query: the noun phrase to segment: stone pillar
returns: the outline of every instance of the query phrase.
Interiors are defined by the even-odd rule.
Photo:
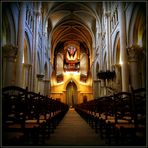
[[[130,75],[131,85],[133,89],[138,89],[140,87],[139,84],[138,69],[138,56],[140,55],[141,47],[138,46],[138,45],[134,45],[128,48],[129,67],[130,65]]]
[[[121,67],[122,79],[122,91],[128,92],[129,90],[129,72],[128,61],[127,57],[126,42],[126,29],[125,16],[125,12],[123,7],[124,7],[122,2],[119,2],[118,6],[118,10],[119,24],[120,34],[119,32],[120,36],[120,56],[122,63]]]
[[[34,13],[34,25],[33,29],[34,27],[33,32],[33,49],[32,60],[33,58],[32,62],[33,60],[32,64],[33,62],[32,66],[33,64],[32,71],[32,88],[31,86],[32,91],[36,92],[38,90],[37,85],[38,81],[36,76],[37,74],[37,59],[38,43],[38,34],[39,28],[38,30],[39,26],[39,18],[41,14],[40,11],[41,7],[40,9],[40,3],[36,3]]]
[[[93,98],[96,98],[100,96],[100,84],[101,80],[94,80],[94,89],[93,87],[94,91],[94,95]]]
[[[106,80],[101,79],[101,84],[100,82],[101,86],[100,85],[101,88],[101,92],[100,96],[102,96],[106,95]]]
[[[50,85],[50,80],[46,80],[48,79],[44,80],[44,95],[47,95],[47,97],[50,93],[49,87]]]
[[[110,21],[111,17],[110,19],[111,15],[111,12],[110,11],[105,13],[106,19],[106,43],[107,57],[107,70],[110,70],[111,60],[111,55],[110,57],[111,53],[110,39]]]
[[[22,87],[22,69],[23,67],[22,62],[24,50],[24,44],[25,32],[25,28],[26,12],[26,4],[23,2],[21,2],[20,5],[20,10],[19,19],[18,34],[18,49],[16,63],[16,85],[20,87]]]
[[[38,88],[37,87],[38,90],[36,91],[41,92],[39,93],[43,95],[43,92],[44,88],[42,87],[43,79],[44,75],[42,74],[37,74],[36,77],[37,75],[38,83],[37,81],[38,86],[37,84]]]
[[[29,91],[31,88],[31,71],[32,65],[30,64],[26,64],[24,63],[23,65],[24,69],[23,67],[24,72],[23,70],[24,80],[24,85],[23,85],[25,89],[27,86]]]
[[[99,58],[100,56],[99,62],[100,60],[100,64],[99,67],[100,65],[100,70],[103,70],[103,55],[102,57],[103,53],[102,49],[103,45],[103,33],[101,32],[99,33],[100,39],[100,43],[99,41],[100,47],[100,51]]]
[[[3,86],[6,86],[15,85],[15,62],[18,48],[10,44],[8,45],[6,45],[2,47],[3,56],[4,60],[3,58],[3,64],[4,62],[6,66],[5,67],[5,71],[3,68]]]
[[[44,68],[45,60],[45,48],[46,46],[45,45],[47,44],[46,39],[47,39],[46,34],[46,32],[43,32],[42,37],[42,72],[44,72]]]
[[[120,64],[116,64],[114,65],[115,69],[116,77],[115,88],[116,90],[121,91],[121,84],[122,80],[121,73],[121,65]]]

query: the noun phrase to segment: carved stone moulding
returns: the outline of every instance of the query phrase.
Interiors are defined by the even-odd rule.
[[[42,80],[44,76],[44,74],[38,74],[36,75],[38,79],[38,80]]]
[[[11,44],[7,44],[3,46],[2,49],[3,57],[10,59],[15,59],[17,54],[18,48],[17,46]]]
[[[128,56],[129,61],[137,61],[140,56],[142,55],[143,49],[143,48],[138,45],[132,45],[132,46],[127,48]]]
[[[57,76],[56,74],[57,83],[63,82],[64,79],[63,74],[58,74]]]

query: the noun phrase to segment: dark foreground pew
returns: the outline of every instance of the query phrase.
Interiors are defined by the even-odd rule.
[[[62,119],[68,110],[69,109],[68,105],[65,104],[59,101],[53,99],[46,96],[40,95],[40,93],[29,92],[27,88],[23,89],[19,87],[14,86],[10,86],[2,89],[2,145],[14,146],[21,145],[19,146],[30,145],[46,145],[45,140],[50,137],[56,127]]]
[[[134,146],[145,146],[146,144],[146,90],[143,88],[135,90],[134,91],[133,89],[131,93],[127,92],[120,92],[110,96],[106,96],[95,99],[84,103],[78,104],[75,108],[75,109],[88,123],[94,129],[96,133],[99,133],[101,138],[105,140],[107,146],[108,145],[120,145],[129,146],[127,145]]]

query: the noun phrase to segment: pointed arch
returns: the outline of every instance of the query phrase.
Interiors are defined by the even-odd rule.
[[[12,44],[15,45],[16,43],[16,32],[15,25],[12,13],[13,12],[9,9],[6,8],[9,8],[9,6],[6,6],[9,4],[5,3],[4,2],[3,6],[5,9],[1,9],[5,11],[2,11],[2,21],[3,19],[2,24],[2,45],[8,44]],[[6,11],[4,10],[6,9]]]
[[[77,86],[74,81],[70,80],[66,87],[66,102],[70,107],[74,107],[75,105],[76,103],[77,105],[77,99],[78,95],[77,90]]]
[[[117,32],[116,35],[113,47],[113,64],[119,64],[120,60],[120,39],[119,32]]]
[[[76,84],[78,91],[79,89],[79,84],[75,79],[71,78],[72,79],[68,79],[65,83],[64,81],[64,88],[63,86],[64,90],[66,90],[67,84],[71,82],[72,81]]]
[[[146,9],[144,4],[140,4],[140,6],[138,5],[135,6],[132,12],[132,13],[131,17],[132,16],[130,20],[129,25],[130,26],[128,30],[128,46],[130,46],[134,44],[138,44],[139,46],[139,44],[143,45],[143,43],[146,47],[146,43],[144,41],[142,44],[142,40],[143,40],[146,33]]]
[[[24,59],[24,63],[29,64],[31,63],[31,54],[30,41],[28,37],[28,35],[26,31],[25,33],[24,46],[24,53],[23,57]]]

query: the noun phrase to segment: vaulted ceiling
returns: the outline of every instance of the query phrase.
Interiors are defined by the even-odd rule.
[[[90,56],[92,53],[92,47],[94,47],[95,41],[96,25],[96,21],[99,21],[99,15],[100,15],[102,11],[101,9],[102,3],[98,2],[50,2],[46,3],[47,2],[43,3],[43,7],[46,13],[46,20],[50,25],[50,33],[52,49],[51,53],[54,54],[54,50],[59,43],[63,43],[67,41],[73,40],[78,42],[84,45],[89,51]]]

